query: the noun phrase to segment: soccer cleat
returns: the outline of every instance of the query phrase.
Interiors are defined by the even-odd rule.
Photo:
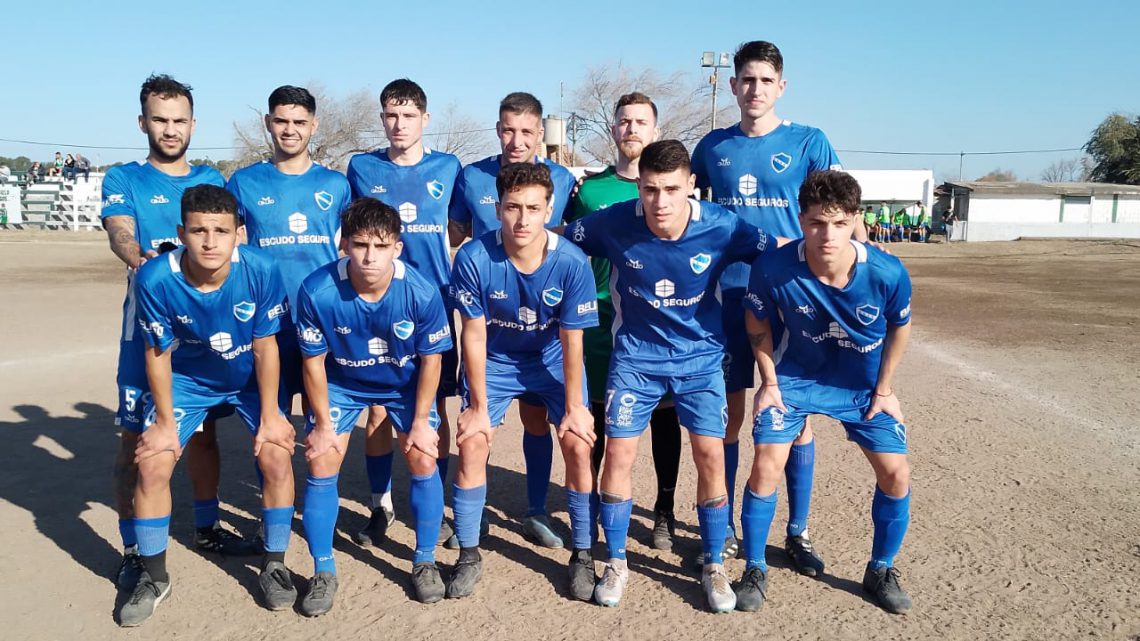
[[[673,544],[672,540],[675,534],[675,518],[672,512],[657,511],[655,514],[654,524],[652,532],[652,548],[660,550],[670,550]]]
[[[394,521],[394,512],[385,507],[381,506],[372,509],[368,524],[362,530],[352,534],[352,538],[358,545],[372,545],[378,547],[387,539],[387,530]]]
[[[626,559],[611,559],[605,564],[602,576],[596,585],[594,591],[594,598],[597,603],[606,607],[618,607],[629,578],[628,566]]]
[[[338,585],[338,580],[335,574],[328,572],[319,572],[310,581],[309,591],[301,601],[300,610],[303,615],[309,617],[315,617],[327,613],[332,609]]]
[[[800,536],[788,536],[785,541],[785,549],[795,568],[800,574],[811,577],[823,575],[825,564],[821,557],[815,552],[812,544],[805,533]]]
[[[458,545],[458,540],[451,524],[450,524],[445,517],[441,522],[440,531],[437,540],[437,545],[441,545],[447,548],[453,537],[455,540],[455,544]]]
[[[741,611],[750,612],[760,610],[766,598],[767,582],[767,573],[757,567],[746,569],[741,579],[734,587],[736,598],[736,609]]]
[[[421,562],[414,565],[412,572],[412,579],[417,601],[422,603],[429,604],[438,602],[444,598],[446,589],[438,568],[434,562]]]
[[[451,580],[446,589],[446,598],[462,598],[471,595],[482,574],[482,561],[479,549],[474,547],[461,549],[459,558],[452,574]]]
[[[563,547],[563,540],[556,534],[552,530],[547,515],[537,514],[539,515],[531,515],[524,518],[522,531],[525,538],[536,545],[547,548],[559,548]]]
[[[237,534],[225,530],[218,522],[212,526],[196,529],[195,546],[199,551],[217,553],[223,556],[250,556],[258,553],[254,544]]]
[[[293,583],[291,573],[281,561],[269,561],[258,576],[258,581],[264,606],[271,611],[279,611],[289,609],[295,604],[298,593]]]
[[[709,608],[712,612],[719,613],[729,612],[735,609],[737,599],[722,563],[711,563],[704,566],[701,581]]]
[[[119,590],[126,591],[131,590],[138,584],[139,578],[144,569],[141,557],[138,552],[137,546],[129,546],[125,551],[116,576],[116,585]]]
[[[726,538],[722,554],[722,559],[725,560],[737,558],[740,549],[739,542],[734,533],[730,530]]]
[[[575,550],[572,554],[568,563],[569,589],[573,598],[584,601],[592,600],[597,579],[594,563],[589,549]]]
[[[863,588],[882,608],[891,613],[900,614],[906,614],[912,607],[912,600],[899,583],[900,572],[894,567],[881,567],[876,569],[868,565],[863,578]]]
[[[123,627],[136,627],[152,616],[157,606],[171,593],[171,586],[169,582],[155,582],[145,570],[140,573],[139,579],[132,592],[129,599],[123,605],[120,610],[119,624]]]

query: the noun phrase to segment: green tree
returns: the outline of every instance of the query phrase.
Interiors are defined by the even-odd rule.
[[[1130,118],[1124,114],[1114,113],[1105,118],[1093,132],[1084,149],[1092,157],[1093,163],[1090,177],[1093,181],[1111,183],[1140,185],[1140,117]]]

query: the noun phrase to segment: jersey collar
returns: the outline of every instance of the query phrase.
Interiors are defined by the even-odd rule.
[[[172,251],[168,252],[168,263],[173,273],[181,273],[181,268],[180,261],[182,256],[185,252],[185,245]],[[237,246],[235,246],[231,257],[231,263],[236,263],[240,262],[240,254]]]

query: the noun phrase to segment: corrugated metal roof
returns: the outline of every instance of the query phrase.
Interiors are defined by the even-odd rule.
[[[968,189],[977,194],[1000,195],[1084,196],[1140,195],[1140,186],[1103,183],[1077,182],[1067,183],[1027,182],[953,181],[947,181],[938,190],[947,192],[952,188]]]

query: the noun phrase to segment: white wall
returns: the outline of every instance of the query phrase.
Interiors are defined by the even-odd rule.
[[[997,223],[1037,224],[1058,223],[1060,212],[1060,196],[1025,196],[985,195],[975,192],[970,195],[968,217],[972,228],[974,223],[984,224]]]
[[[972,219],[966,223],[965,241],[1001,241],[1016,240],[1020,238],[1140,238],[1140,223],[1063,224],[1055,221],[1050,224],[1027,224],[1003,222],[999,223],[979,223]]]
[[[866,203],[875,203],[883,201],[900,203],[922,201],[929,209],[933,203],[934,176],[932,170],[844,170],[859,182],[862,192],[862,200]]]

